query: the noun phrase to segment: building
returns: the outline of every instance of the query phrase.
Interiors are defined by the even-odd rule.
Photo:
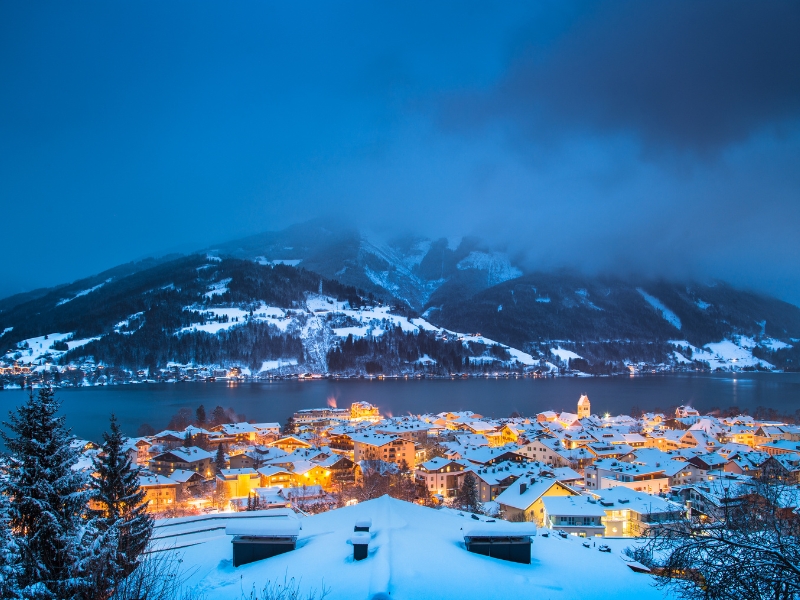
[[[591,416],[591,412],[590,403],[588,395],[584,394],[579,399],[577,406],[577,415],[578,419],[586,418]]]
[[[144,501],[148,503],[147,510],[150,512],[160,512],[173,507],[177,501],[179,483],[163,475],[140,475],[139,478],[140,487],[145,493]]]
[[[214,457],[211,453],[196,447],[183,447],[165,451],[152,458],[149,462],[149,469],[157,474],[170,475],[177,470],[185,470],[197,472],[205,478],[212,477],[212,465]]]
[[[543,478],[528,477],[520,479],[495,498],[505,519],[512,521],[532,521],[542,526],[544,520],[544,509],[543,498],[554,496],[576,496],[578,493],[559,481],[551,478]]]
[[[681,505],[650,494],[639,492],[620,486],[593,494],[597,500],[597,504],[605,510],[603,521],[606,537],[638,537],[646,535],[648,530],[662,524],[676,522],[684,517],[685,511]]]
[[[261,475],[253,469],[223,469],[216,475],[216,482],[217,490],[227,498],[246,497],[250,495],[254,489],[261,487]]]
[[[355,434],[351,436],[354,444],[354,462],[358,463],[367,460],[380,460],[387,462],[395,463],[399,465],[403,463],[412,468],[415,466],[415,447],[413,442],[405,438],[374,433],[367,434]]]
[[[670,491],[670,481],[665,471],[665,467],[658,463],[652,466],[643,464],[625,462],[609,459],[602,459],[585,468],[584,477],[587,490],[601,490],[621,486],[653,494],[664,493]]]
[[[351,404],[350,413],[350,420],[354,422],[366,421],[371,422],[377,422],[381,420],[379,409],[367,402],[355,402]]]
[[[559,529],[583,537],[603,537],[607,530],[602,520],[606,517],[606,511],[603,506],[599,505],[596,498],[590,495],[583,495],[575,496],[571,495],[557,496],[553,495],[542,499],[544,511],[542,517],[543,525],[553,529]]]
[[[423,482],[426,488],[430,494],[437,494],[447,498],[455,496],[460,486],[467,471],[464,465],[456,461],[447,459],[440,457],[436,457],[418,466],[415,472],[415,477],[418,481]]]

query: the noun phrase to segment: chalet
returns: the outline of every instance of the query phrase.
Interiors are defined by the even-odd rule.
[[[163,475],[139,475],[139,481],[140,487],[145,493],[145,500],[148,512],[160,512],[173,507],[177,500],[177,495],[180,484]]]
[[[149,461],[149,469],[157,474],[169,475],[176,470],[185,470],[194,471],[200,474],[205,478],[211,477],[212,473],[212,465],[214,457],[211,453],[196,447],[188,448],[176,448],[159,454]]]
[[[495,498],[506,520],[519,521],[532,521],[541,526],[544,520],[544,509],[543,498],[553,496],[576,496],[578,493],[556,479],[544,478],[526,477],[518,480]]]
[[[763,472],[778,478],[780,480],[789,483],[800,483],[800,452],[796,453],[786,453],[774,455],[766,459],[762,466]]]
[[[248,423],[234,423],[232,424],[222,424],[212,428],[212,432],[220,434],[226,438],[231,439],[236,443],[255,442],[257,432],[254,426]]]
[[[213,480],[204,478],[200,473],[195,471],[183,470],[178,469],[174,471],[169,475],[169,479],[179,484],[176,493],[177,500],[180,501],[196,496],[207,490],[209,483],[213,485]]]
[[[288,468],[270,465],[257,470],[260,477],[260,487],[288,487],[294,484],[295,480],[294,474]]]
[[[430,494],[438,494],[446,498],[455,496],[463,481],[463,478],[468,471],[464,464],[453,460],[438,457],[418,465],[415,471],[415,477],[418,481],[423,482],[428,490]]]
[[[250,468],[257,469],[268,462],[277,459],[288,456],[288,453],[278,447],[256,446],[240,454],[230,456],[229,462],[230,468],[236,469],[245,468]]]
[[[276,447],[288,453],[292,452],[298,448],[311,448],[312,446],[309,442],[295,435],[288,435],[267,444],[272,447]]]
[[[167,430],[165,430],[153,436],[153,445],[158,445],[165,449],[177,448],[183,446],[187,436],[182,432]]]

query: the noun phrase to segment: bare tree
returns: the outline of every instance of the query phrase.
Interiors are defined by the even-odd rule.
[[[768,475],[759,479],[739,484],[736,489],[726,488],[726,492],[720,496],[715,518],[697,514],[677,522],[659,524],[651,529],[644,544],[629,551],[631,556],[652,569],[660,587],[673,589],[681,598],[711,600],[792,600],[800,596],[800,516],[794,512],[798,505],[799,489]]]

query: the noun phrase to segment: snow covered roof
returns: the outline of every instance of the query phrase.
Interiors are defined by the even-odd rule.
[[[327,600],[361,600],[382,593],[394,598],[435,598],[445,600],[471,598],[539,598],[553,600],[602,598],[606,600],[663,600],[664,592],[653,587],[651,578],[633,572],[617,554],[586,550],[578,538],[563,539],[555,536],[533,538],[531,564],[519,564],[470,553],[464,547],[464,533],[478,524],[467,516],[423,507],[387,497],[303,518],[296,550],[234,569],[231,564],[231,538],[221,530],[205,533],[201,541],[169,551],[194,568],[187,570],[186,590],[201,591],[214,600],[239,600],[243,590],[262,589],[266,581],[300,580],[301,596],[324,585],[330,590]],[[353,536],[353,523],[362,518],[372,518],[369,557],[359,562],[352,561],[353,548],[347,541]],[[500,522],[493,523],[499,528],[518,529],[521,524]],[[254,513],[234,513],[242,516]]]
[[[573,490],[564,484],[554,479],[546,478],[537,478],[533,483],[528,479],[515,481],[514,483],[495,498],[496,503],[521,510],[526,510],[554,486],[560,486],[569,491],[576,494]],[[522,492],[523,484],[525,488]]]
[[[597,502],[595,498],[591,496],[582,495],[580,496],[551,496],[543,498],[545,512],[549,515],[563,516],[604,517],[606,513],[606,509]]]

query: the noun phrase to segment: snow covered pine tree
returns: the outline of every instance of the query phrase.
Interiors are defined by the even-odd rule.
[[[20,597],[39,600],[68,599],[79,596],[88,583],[79,569],[88,552],[87,528],[89,524],[87,475],[72,469],[79,457],[79,450],[71,445],[69,431],[64,426],[64,418],[55,416],[60,406],[51,388],[40,388],[37,395],[31,391],[28,400],[11,415],[2,436],[9,454],[8,473],[3,489],[9,500],[8,520],[18,552],[16,570]]]
[[[19,550],[11,529],[9,509],[10,505],[6,494],[0,488],[0,599],[5,600],[19,597],[19,591],[17,583],[20,566],[19,561]]]
[[[139,469],[132,466],[130,459],[125,452],[125,441],[115,417],[112,413],[109,432],[103,434],[104,441],[101,452],[94,461],[95,476],[90,481],[93,518],[94,539],[92,557],[86,565],[92,579],[93,598],[103,599],[109,597],[121,579],[130,574],[139,565],[139,558],[149,541],[153,526],[152,518],[146,511],[145,493],[139,486]]]

